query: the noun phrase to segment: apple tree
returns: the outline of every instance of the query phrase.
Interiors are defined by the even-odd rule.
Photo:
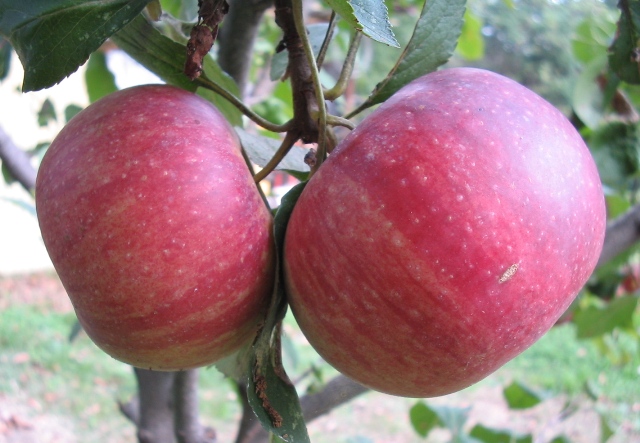
[[[110,0],[102,3],[71,0],[24,2],[1,0],[2,62],[8,63],[10,44],[24,66],[23,93],[53,86],[88,61],[91,105],[73,117],[45,152],[36,180],[28,159],[6,140],[0,143],[3,170],[33,192],[44,242],[86,333],[108,354],[135,367],[139,396],[120,410],[137,425],[139,442],[204,442],[208,438],[197,411],[197,368],[213,364],[235,382],[244,409],[236,441],[309,441],[305,423],[371,388],[394,395],[429,398],[458,391],[482,379],[523,351],[558,322],[575,321],[580,337],[599,337],[621,328],[633,335],[639,276],[635,245],[638,238],[636,114],[634,85],[638,83],[637,2],[621,2],[618,23],[587,18],[573,44],[582,72],[568,118],[538,95],[514,81],[484,69],[460,67],[442,69],[457,48],[470,59],[481,57],[482,27],[466,1],[329,0],[325,4],[299,0]],[[282,363],[282,321],[289,307],[312,345],[341,375],[300,398]],[[532,440],[476,425],[469,433],[448,413],[419,401],[410,413],[416,431],[425,437],[434,426],[447,426],[459,441]],[[118,90],[104,68],[104,43],[116,45],[168,84]],[[275,174],[288,174],[300,182],[278,202],[270,203],[260,184]],[[360,67],[365,50],[374,56],[372,77]],[[527,390],[513,384],[508,392]]]

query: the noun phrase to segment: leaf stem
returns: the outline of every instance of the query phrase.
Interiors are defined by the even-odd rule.
[[[214,81],[210,80],[204,73],[195,81],[200,86],[213,91],[219,94],[233,105],[252,121],[258,125],[269,131],[280,133],[288,131],[292,125],[292,120],[289,121],[281,125],[276,124],[265,119],[254,112],[237,97],[226,90]]]
[[[288,131],[280,146],[268,163],[259,171],[254,176],[254,180],[257,184],[264,179],[267,175],[273,171],[291,149],[294,144],[299,138],[299,133],[296,131]]]
[[[351,121],[345,118],[333,115],[328,115],[327,118],[327,123],[332,126],[341,126],[347,128],[351,130],[355,129],[356,125]]]
[[[333,36],[335,28],[337,21],[337,16],[336,12],[332,10],[327,31],[324,39],[316,59],[316,63],[319,70],[320,69],[324,61],[328,48],[330,42]]]
[[[335,85],[330,89],[325,91],[324,94],[325,99],[333,101],[344,94],[352,74],[355,63],[355,58],[363,34],[359,31],[355,31],[352,35],[348,52],[339,77]]]

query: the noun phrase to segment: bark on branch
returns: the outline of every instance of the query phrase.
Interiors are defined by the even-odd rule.
[[[26,152],[17,147],[7,133],[0,126],[0,159],[10,173],[26,190],[30,192],[35,188],[36,176],[36,169],[32,166],[30,157]]]
[[[640,204],[637,204],[625,213],[612,221],[607,226],[604,245],[597,266],[599,267],[605,264],[640,240]]]
[[[243,97],[246,87],[253,54],[254,42],[263,16],[266,10],[273,5],[273,0],[231,0],[229,10],[221,27],[218,34],[218,62],[222,69],[227,72],[236,82]]]

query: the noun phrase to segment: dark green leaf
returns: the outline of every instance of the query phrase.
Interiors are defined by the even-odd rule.
[[[420,436],[425,437],[436,427],[444,426],[443,425],[436,412],[423,402],[419,401],[410,409],[409,414],[411,423],[414,429]]]
[[[282,365],[281,346],[281,322],[287,309],[284,287],[280,274],[280,260],[279,258],[273,295],[263,328],[253,344],[247,376],[249,382],[247,392],[249,403],[264,428],[287,442],[302,443],[310,442],[296,389],[290,381]],[[274,234],[277,256],[281,258],[287,224],[296,202],[307,183],[300,183],[284,196],[274,218]]]
[[[49,124],[49,122],[58,120],[57,118],[54,106],[50,99],[46,99],[43,103],[37,115],[38,121],[39,126],[43,127]]]
[[[107,68],[106,57],[103,52],[98,51],[93,53],[90,57],[86,67],[85,76],[86,87],[90,102],[94,102],[107,95],[118,90],[113,73]]]
[[[22,91],[34,91],[52,86],[77,70],[104,41],[140,13],[149,0],[17,0],[0,0],[0,33],[10,40],[22,63],[25,71]]]
[[[0,170],[4,179],[5,183],[10,184],[14,183],[16,181],[14,177],[11,173],[6,165],[7,164],[3,162],[1,163],[0,164]]]
[[[261,167],[265,166],[280,146],[280,142],[274,139],[258,135],[252,134],[240,128],[235,128],[239,136],[244,149],[252,162]],[[309,166],[304,162],[304,158],[308,150],[294,146],[276,168],[278,170],[283,170],[290,173],[300,179],[304,180],[310,170]]]
[[[4,38],[0,36],[0,81],[5,79],[9,72],[12,53],[12,48],[10,42]]]
[[[346,21],[355,29],[361,31],[365,35],[379,42],[395,47],[400,47],[393,33],[389,22],[388,11],[384,0],[327,0],[327,3]]]
[[[629,0],[624,2],[619,2],[621,10],[621,15],[617,25],[617,35],[610,49],[609,62],[611,67],[621,80],[631,84],[640,84],[639,62],[634,60],[640,60],[640,54],[636,54],[637,43],[640,38],[640,1],[636,0]]]
[[[514,381],[507,387],[503,390],[503,394],[508,404],[509,408],[514,409],[526,409],[538,405],[543,399],[542,395],[525,386],[518,382]]]
[[[631,180],[635,180],[634,176],[640,173],[640,136],[637,125],[630,125],[620,122],[612,122],[601,126],[589,135],[588,144],[595,160],[603,183],[614,188],[626,190]]]
[[[570,441],[569,438],[563,435],[558,435],[560,436],[557,436],[550,441],[550,443],[571,443],[571,439]]]
[[[202,84],[197,80],[192,82],[183,73],[186,56],[185,46],[165,36],[140,14],[128,25],[111,38],[116,44],[142,65],[168,83],[175,85],[187,90],[196,91],[215,105],[235,127],[242,125],[242,116],[239,110],[217,94],[203,88],[197,88]],[[237,85],[229,76],[225,74],[211,57],[207,55],[204,62],[204,73],[210,80],[214,81],[233,94],[238,95]]]
[[[71,104],[66,107],[64,112],[65,116],[65,121],[68,122],[77,114],[81,111],[82,111],[83,108],[79,106],[74,104]]]
[[[350,114],[352,116],[369,107],[384,101],[403,86],[415,79],[435,70],[449,59],[454,50],[462,29],[466,0],[430,0],[425,2],[421,15],[416,25],[410,41],[393,68],[384,80],[378,84],[369,98],[355,111]]]
[[[489,428],[478,423],[470,432],[470,436],[484,443],[532,443],[533,439],[532,434],[524,435],[519,435],[510,430],[501,430]]]
[[[459,55],[468,60],[478,60],[484,58],[484,38],[481,31],[483,25],[482,20],[467,9],[464,15],[464,22],[456,50]]]
[[[78,320],[77,321],[77,318],[72,327],[68,337],[68,340],[70,343],[74,341],[78,336],[83,329],[82,326]]]
[[[616,328],[630,328],[633,324],[633,316],[639,300],[638,296],[625,296],[616,298],[604,307],[600,308],[593,306],[577,311],[574,316],[574,322],[577,328],[577,337],[581,339],[598,337],[612,331]]]

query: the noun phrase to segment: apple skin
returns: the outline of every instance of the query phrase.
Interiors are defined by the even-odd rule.
[[[36,207],[44,243],[85,331],[98,346],[115,358],[138,367],[156,370],[178,370],[208,365],[238,349],[254,335],[263,316],[272,288],[274,261],[272,218],[261,198],[241,153],[239,142],[231,126],[210,103],[190,92],[166,85],[146,85],[118,91],[89,106],[70,121],[52,143],[42,161],[36,183]]]
[[[529,347],[553,325],[589,278],[601,253],[606,220],[604,198],[597,169],[585,144],[567,119],[554,107],[523,86],[498,74],[471,68],[455,68],[428,74],[407,85],[367,117],[334,151],[308,183],[292,213],[285,238],[285,279],[292,311],[307,339],[325,360],[342,373],[375,390],[406,397],[433,397],[455,392],[477,382]]]

